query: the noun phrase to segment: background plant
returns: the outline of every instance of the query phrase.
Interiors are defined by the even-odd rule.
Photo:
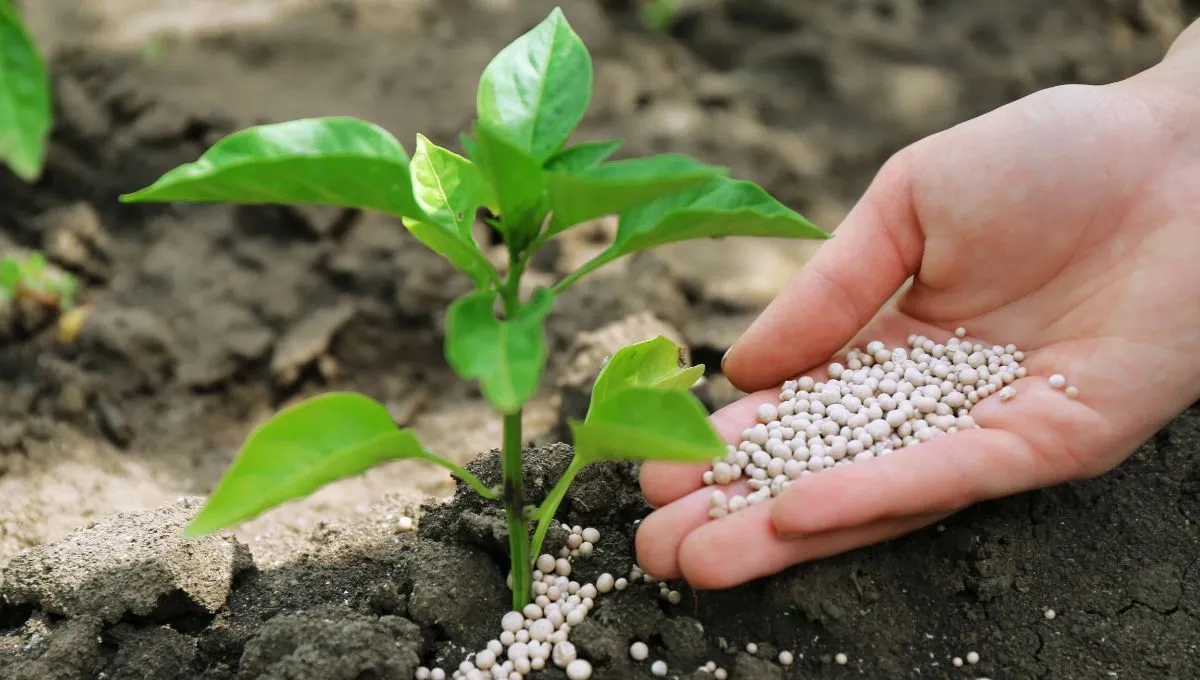
[[[33,251],[23,258],[9,255],[0,256],[0,301],[21,298],[63,311],[73,308],[76,302],[77,280],[68,273],[49,268],[45,255],[40,251]]]
[[[327,393],[285,409],[254,431],[188,530],[193,536],[229,527],[286,501],[305,496],[325,484],[395,459],[418,458],[443,466],[488,499],[503,501],[508,526],[514,608],[529,601],[531,563],[572,480],[590,462],[618,459],[712,460],[724,454],[724,444],[708,422],[706,409],[690,391],[704,368],[681,366],[679,347],[661,337],[615,353],[597,377],[587,417],[570,422],[576,454],[541,506],[526,508],[522,467],[522,407],[538,390],[549,355],[544,326],[558,295],[590,272],[623,256],[662,244],[697,238],[733,236],[826,237],[823,232],[752,183],[728,178],[725,170],[676,153],[609,161],[620,145],[616,140],[566,144],[591,103],[593,72],[589,51],[557,8],[544,21],[502,50],[486,67],[478,84],[474,133],[460,136],[466,157],[440,147],[419,134],[412,159],[392,135],[372,123],[348,117],[315,118],[251,127],[220,140],[196,161],[171,170],[149,187],[122,197],[125,202],[156,201],[319,204],[374,210],[396,216],[417,238],[472,279],[476,289],[449,305],[445,327],[445,357],[461,377],[478,381],[484,395],[503,415],[502,486],[490,489],[461,467],[426,450],[411,431],[397,427],[382,404],[360,394]],[[607,249],[553,286],[522,295],[521,280],[531,256],[551,239],[578,224],[613,213],[620,216],[615,240]],[[509,251],[506,269],[494,268],[471,234],[479,210]]]
[[[50,83],[47,67],[28,30],[15,8],[8,0],[0,0],[0,159],[19,177],[28,182],[36,181],[40,177],[44,163],[47,139],[52,119]]]

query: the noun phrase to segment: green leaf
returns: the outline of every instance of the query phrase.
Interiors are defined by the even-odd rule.
[[[409,458],[436,459],[423,449],[412,432],[397,427],[383,405],[363,395],[345,392],[323,394],[285,409],[254,430],[202,509],[187,527],[188,536],[196,536],[227,528],[290,500],[301,498],[331,482],[359,474],[376,465],[387,461]]]
[[[495,291],[477,291],[456,300],[448,309],[445,327],[445,354],[449,363],[463,378],[479,380],[484,394],[492,404],[506,414],[514,413],[537,392],[547,362],[548,350],[543,324],[552,307],[554,296],[549,290],[541,289],[511,319],[501,320],[496,316],[495,309],[498,296]]]
[[[22,271],[20,262],[15,258],[8,256],[4,256],[0,261],[0,290],[5,290],[10,292],[14,292],[20,284],[22,276]]]
[[[456,268],[470,276],[477,287],[484,288],[499,281],[499,277],[491,263],[472,239],[469,243],[450,227],[405,218],[402,223],[414,236],[433,251],[451,262]]]
[[[464,239],[474,243],[471,230],[477,208],[488,203],[488,186],[480,170],[469,160],[434,144],[423,135],[418,134],[416,146],[410,165],[412,175],[414,196],[418,205],[429,217],[429,221],[451,227],[459,233]]]
[[[509,142],[486,126],[481,124],[476,127],[477,140],[476,160],[495,196],[501,219],[502,234],[508,246],[518,249],[523,247],[535,237],[548,210],[548,201],[546,195],[546,177],[539,163],[531,156]]]
[[[653,339],[627,346],[613,354],[606,363],[593,384],[589,414],[595,409],[597,403],[619,395],[624,389],[643,387],[673,390],[687,390],[693,387],[704,372],[704,365],[688,367],[684,349],[663,335]]]
[[[752,182],[722,178],[700,187],[669,196],[627,211],[621,217],[614,246],[624,254],[668,243],[699,238],[739,236],[803,238],[825,239],[828,235],[799,214],[779,202],[763,189]]]
[[[547,173],[551,207],[553,213],[551,231],[555,233],[585,221],[606,215],[619,213],[639,205],[691,188],[707,185],[724,174],[724,169],[703,164],[687,156],[676,154],[664,154],[609,163],[590,169],[573,172],[556,171]]]
[[[555,291],[559,292],[585,275],[622,256],[664,244],[693,239],[739,236],[825,239],[829,236],[802,216],[773,198],[762,188],[748,181],[720,178],[707,184],[682,191],[630,209],[621,214],[616,237],[608,248],[555,286]]]
[[[47,140],[52,123],[51,86],[49,74],[44,61],[23,21],[7,0],[0,0],[0,160],[6,163],[18,177],[27,182],[36,181],[40,176],[44,165]]]
[[[219,140],[196,161],[171,170],[148,188],[120,197],[123,202],[223,202],[249,204],[313,204],[369,209],[397,216],[426,219],[413,194],[407,154],[400,143],[382,127],[348,116],[303,119],[248,128]]]
[[[585,45],[568,23],[561,9],[556,8],[542,22],[499,52],[483,71],[477,91],[477,115],[480,122],[496,130],[540,163],[559,149],[582,119],[590,102],[594,77],[591,58]]]
[[[599,165],[609,158],[623,143],[618,140],[597,142],[586,142],[564,149],[547,159],[544,165],[545,169],[570,172],[590,169]]]
[[[573,420],[569,423],[574,436],[575,455],[587,462],[605,460],[638,459],[702,462],[711,461],[725,454],[725,444],[709,422],[707,411],[696,396],[685,391],[636,387],[622,391],[619,396],[598,403],[585,422]]]

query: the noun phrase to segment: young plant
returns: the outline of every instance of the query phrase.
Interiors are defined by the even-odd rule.
[[[44,164],[46,144],[52,118],[49,74],[45,63],[24,23],[8,0],[0,0],[0,162],[4,162],[18,177],[27,182],[34,182],[40,177]]]
[[[45,255],[39,251],[33,251],[23,259],[12,256],[0,256],[0,301],[15,299],[27,299],[42,305],[64,311],[74,308],[77,285],[75,278],[69,274],[48,268]]]
[[[477,289],[450,304],[445,323],[445,357],[462,377],[478,381],[486,398],[503,416],[502,485],[491,489],[461,467],[424,449],[411,431],[397,427],[382,404],[356,393],[327,393],[285,409],[254,431],[188,530],[192,536],[227,528],[282,503],[386,461],[416,457],[444,467],[488,499],[502,501],[508,524],[514,609],[529,601],[531,566],[558,507],[580,468],[600,460],[647,459],[711,462],[725,451],[699,400],[690,391],[704,367],[680,367],[680,349],[663,337],[628,347],[612,356],[595,382],[591,405],[585,419],[571,422],[575,454],[565,473],[539,507],[526,509],[522,467],[522,406],[537,393],[549,355],[544,325],[558,295],[592,271],[623,256],[662,244],[697,238],[736,236],[824,238],[823,232],[752,183],[727,178],[725,170],[674,153],[610,162],[619,141],[566,144],[592,98],[593,71],[590,53],[557,8],[544,21],[501,51],[487,66],[478,84],[475,134],[460,137],[468,156],[461,156],[418,135],[412,159],[389,133],[371,123],[345,117],[306,119],[249,128],[222,139],[195,161],[170,171],[149,187],[122,197],[124,201],[154,201],[321,204],[374,210],[396,216],[417,238],[472,279]],[[612,214],[620,215],[616,238],[606,250],[553,286],[522,297],[521,280],[532,255],[552,238],[585,221]],[[507,247],[508,266],[497,272],[472,236],[472,225],[481,207]],[[537,523],[531,540],[528,523]]]

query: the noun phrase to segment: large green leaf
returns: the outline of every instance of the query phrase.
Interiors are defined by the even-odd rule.
[[[553,214],[551,231],[556,233],[576,224],[605,215],[615,214],[686,189],[707,185],[725,173],[725,169],[703,164],[685,155],[663,154],[654,156],[618,161],[579,171],[553,171],[546,174]]]
[[[575,455],[585,461],[631,459],[681,461],[711,461],[725,454],[725,444],[708,420],[708,412],[696,396],[686,391],[637,387],[624,390],[617,396],[598,403],[586,421],[571,420],[570,424],[574,437]]]
[[[120,197],[122,201],[223,202],[249,204],[314,204],[369,209],[397,216],[426,219],[413,194],[408,157],[402,145],[382,127],[351,117],[327,117],[297,120],[248,128],[219,140],[196,161],[171,170],[148,188]]]
[[[423,135],[418,134],[416,146],[410,165],[412,175],[414,196],[418,205],[429,217],[429,221],[454,228],[464,238],[474,243],[471,231],[478,208],[489,203],[488,195],[489,187],[478,167],[469,160],[433,143]]]
[[[0,0],[0,160],[6,163],[18,177],[31,183],[40,177],[44,163],[47,138],[51,127],[52,117],[50,78],[44,61],[24,23],[7,0]]]
[[[703,374],[705,369],[704,365],[688,366],[684,349],[663,335],[653,339],[626,346],[611,356],[593,383],[589,413],[596,408],[597,403],[614,397],[618,398],[623,390],[641,387],[674,390],[687,390],[693,387]]]
[[[425,451],[410,431],[398,428],[383,405],[363,395],[343,391],[321,395],[284,409],[251,433],[236,458],[187,530],[187,535],[196,536],[230,527],[288,501],[304,497],[330,482],[359,474],[383,462],[407,458],[435,459],[433,455]]]
[[[624,254],[672,242],[701,238],[737,236],[807,238],[825,239],[828,235],[799,214],[779,202],[761,187],[749,181],[721,178],[701,186],[634,208],[622,214],[614,247]]]
[[[577,171],[590,169],[598,166],[610,157],[621,145],[621,141],[616,140],[596,142],[585,142],[564,149],[555,154],[545,161],[544,166],[547,170],[568,171]]]
[[[500,224],[502,235],[509,247],[521,249],[535,237],[548,210],[545,174],[539,162],[485,125],[479,123],[476,127],[476,140],[475,158],[496,199],[501,219]]]
[[[621,214],[616,237],[612,245],[572,274],[565,282],[574,282],[598,268],[622,256],[664,244],[692,239],[740,236],[825,239],[829,236],[801,215],[782,204],[760,187],[750,182],[722,177],[706,184],[681,191],[630,209]],[[564,288],[561,282],[555,291]]]
[[[568,23],[561,9],[556,8],[542,22],[499,52],[483,71],[477,91],[477,115],[480,122],[496,130],[540,163],[559,149],[582,119],[590,102],[594,77],[591,58],[585,45]]]
[[[479,380],[485,397],[505,414],[514,413],[537,392],[548,359],[548,347],[544,330],[544,321],[552,308],[554,295],[545,289],[539,289],[532,299],[510,319],[500,320],[496,315],[497,294],[493,291],[477,291],[456,300],[448,309],[445,327],[445,354],[449,363],[463,378]]]

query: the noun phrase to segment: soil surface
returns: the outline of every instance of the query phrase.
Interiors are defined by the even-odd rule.
[[[357,389],[381,400],[431,448],[493,477],[500,429],[476,389],[456,379],[441,357],[441,312],[467,283],[387,217],[339,210],[208,206],[124,206],[116,200],[243,126],[313,115],[353,114],[381,124],[409,144],[418,131],[449,147],[471,118],[478,73],[496,51],[546,14],[554,2],[502,0],[194,0],[186,2],[40,0],[21,3],[53,66],[57,119],[45,177],[32,187],[0,172],[0,249],[45,248],[54,264],[80,276],[87,316],[76,338],[64,342],[49,313],[0,309],[0,678],[409,678],[420,663],[451,667],[494,635],[506,602],[502,527],[495,512],[455,487],[442,471],[400,462],[339,483],[220,537],[184,544],[178,534],[252,427],[285,403],[329,389]],[[740,677],[1198,678],[1200,670],[1200,410],[1193,407],[1109,476],[975,507],[928,531],[721,593],[692,593],[670,606],[647,584],[605,597],[572,639],[602,678],[649,677],[648,665],[629,661],[628,643],[640,638],[682,678],[710,658]],[[907,143],[1043,87],[1065,82],[1111,82],[1152,64],[1200,6],[1178,1],[695,0],[667,35],[645,33],[623,1],[562,3],[597,61],[597,94],[579,139],[623,138],[623,156],[675,150],[728,166],[832,230],[885,158]],[[554,360],[525,425],[532,441],[546,446],[563,438],[562,415],[578,408],[587,377],[611,347],[662,333],[675,336],[712,369],[734,338],[811,253],[813,243],[730,242],[682,244],[609,267],[562,299],[550,324]],[[563,508],[563,520],[600,528],[598,553],[576,563],[581,574],[629,572],[635,521],[645,514],[632,464],[587,471]],[[574,231],[536,265],[530,284],[553,279],[604,242],[611,223]],[[567,460],[565,448],[550,446],[530,459],[531,492],[543,494]],[[738,396],[715,372],[701,393],[713,409]],[[769,660],[779,648],[798,655],[788,670]],[[956,669],[949,661],[972,650],[982,661]],[[419,532],[400,531],[401,516],[420,517]]]

